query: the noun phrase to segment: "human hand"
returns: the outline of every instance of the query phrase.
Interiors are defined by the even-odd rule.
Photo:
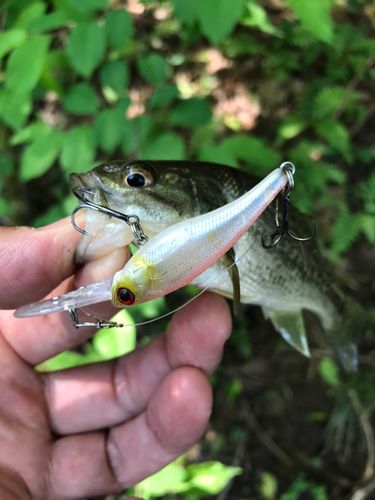
[[[4,500],[39,499],[44,500],[77,499],[120,491],[133,485],[159,470],[187,450],[204,432],[211,410],[212,396],[208,376],[219,363],[224,342],[230,334],[231,322],[227,304],[217,295],[205,293],[175,315],[166,331],[145,346],[116,360],[45,374],[35,372],[34,366],[90,337],[95,330],[87,328],[75,329],[67,312],[27,319],[15,319],[12,311],[0,310],[0,498]],[[46,294],[59,295],[114,273],[123,267],[129,256],[125,250],[117,250],[99,261],[86,265],[74,276],[73,254],[80,236],[67,219],[54,225],[35,230],[30,228],[0,228],[0,309],[11,309],[42,299]],[[94,315],[110,318],[117,309],[107,303],[87,308]]]

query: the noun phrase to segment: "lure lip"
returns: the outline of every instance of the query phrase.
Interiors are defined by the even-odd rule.
[[[66,311],[79,308],[106,301],[111,300],[111,290],[114,276],[113,275],[104,279],[66,294],[60,296],[23,306],[17,309],[14,313],[14,317],[19,318],[23,318],[32,317]]]

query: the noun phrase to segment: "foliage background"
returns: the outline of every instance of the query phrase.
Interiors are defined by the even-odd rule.
[[[374,118],[375,47],[373,2],[362,0],[141,0],[52,0],[4,0],[0,7],[0,223],[43,225],[70,214],[77,201],[69,194],[68,173],[86,171],[105,160],[123,158],[208,160],[238,166],[262,176],[286,159],[295,162],[297,169],[293,204],[318,220],[320,248],[338,271],[345,286],[373,315],[373,293],[375,225]],[[212,459],[242,467],[244,471],[222,495],[237,498],[298,498],[307,491],[311,498],[343,498],[356,488],[375,487],[372,477],[374,471],[371,403],[373,399],[374,336],[370,331],[361,346],[363,368],[358,376],[340,375],[327,350],[316,348],[310,363],[291,351],[262,319],[258,308],[242,307],[220,369],[213,379],[216,407],[204,440],[185,458],[187,464]],[[195,497],[216,491],[176,487],[182,464],[170,471],[171,491]],[[160,303],[133,314],[136,320],[163,311],[174,303]],[[101,339],[85,350],[89,360],[98,359],[98,345],[112,356],[116,351],[104,347]],[[150,496],[166,493],[155,487],[148,490]],[[159,325],[148,328],[144,336],[158,330]],[[248,323],[256,334],[248,336]],[[217,478],[224,473],[216,470],[212,477]],[[117,341],[123,351],[130,348]]]

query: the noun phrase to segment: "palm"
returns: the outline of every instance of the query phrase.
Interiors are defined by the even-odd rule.
[[[211,404],[211,391],[207,378],[219,362],[223,344],[230,331],[230,318],[222,298],[207,293],[175,316],[168,330],[144,347],[116,360],[49,374],[39,374],[32,367],[88,338],[94,331],[73,329],[68,313],[16,321],[11,311],[0,311],[0,497],[12,500],[25,498],[58,499],[82,498],[119,491],[134,484],[160,469],[183,452],[197,440],[206,426]],[[74,287],[71,276],[74,271],[72,257],[78,236],[67,223],[42,231],[1,229],[0,276],[4,292],[0,300],[0,308],[7,309],[40,299],[58,285],[53,295],[63,293]],[[77,277],[80,285],[86,281],[100,279],[101,266],[108,275],[123,265],[127,255],[118,253],[98,265],[89,264]],[[112,306],[102,305],[94,311],[101,316],[111,316]]]

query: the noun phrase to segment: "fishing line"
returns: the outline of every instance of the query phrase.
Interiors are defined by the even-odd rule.
[[[261,240],[261,236],[259,236],[247,250],[237,259],[229,266],[224,269],[214,278],[211,281],[208,285],[197,294],[186,302],[173,310],[153,319],[138,323],[122,324],[117,324],[113,327],[118,328],[123,328],[133,326],[141,326],[152,323],[159,320],[169,316],[179,311],[192,302],[210,288],[213,283],[235,265],[252,249],[255,244]],[[102,320],[102,318],[98,318],[81,308],[82,311],[88,316],[92,317],[96,319]]]

